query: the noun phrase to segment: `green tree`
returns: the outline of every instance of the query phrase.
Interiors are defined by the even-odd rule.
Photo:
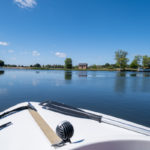
[[[143,59],[142,63],[144,68],[150,68],[150,56],[149,58],[146,54],[144,57],[143,55]]]
[[[119,68],[124,70],[126,68],[127,64],[127,63],[129,60],[127,57],[128,53],[126,51],[122,50],[119,50],[115,52],[115,56],[116,64]]]
[[[104,67],[107,68],[111,67],[110,66],[110,64],[109,63],[105,63]]]
[[[4,64],[5,66],[4,61],[0,60],[0,66],[4,66]]]
[[[95,64],[90,67],[93,69],[97,69],[97,65]]]
[[[137,56],[136,55],[130,65],[131,68],[136,68],[140,67],[142,56],[138,55]]]
[[[72,69],[72,59],[70,58],[66,58],[65,61],[65,68],[68,69]]]
[[[42,66],[38,63],[33,66],[34,67],[40,67]]]

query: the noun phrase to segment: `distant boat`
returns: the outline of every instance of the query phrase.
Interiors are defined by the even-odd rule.
[[[1,150],[55,150],[57,147],[57,150],[68,150],[72,149],[77,150],[150,150],[150,128],[117,118],[100,113],[94,112],[89,110],[85,110],[77,108],[56,102],[50,101],[40,103],[36,102],[26,103],[21,103],[10,108],[0,113],[0,144]]]
[[[138,71],[141,72],[150,72],[150,69],[148,69],[138,68]]]

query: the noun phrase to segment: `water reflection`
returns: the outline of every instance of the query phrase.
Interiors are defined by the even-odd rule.
[[[143,77],[150,77],[150,73],[145,73],[147,72],[143,73]]]
[[[32,85],[35,86],[37,86],[39,84],[39,80],[37,80],[33,79],[32,81]]]
[[[36,71],[37,74],[41,73],[39,72],[41,71]]]
[[[74,106],[79,107],[112,115],[121,118],[150,126],[150,121],[146,118],[150,118],[149,107],[150,109],[150,99],[149,101],[150,93],[150,73],[136,72],[118,72],[114,71],[110,72],[106,71],[61,71],[57,70],[43,71],[43,70],[38,74],[36,74],[36,70],[21,70],[5,69],[5,71],[0,73],[5,75],[0,76],[0,111],[1,111],[20,102],[23,102],[27,100],[27,98],[31,101],[41,101],[50,99],[64,103]]]
[[[120,77],[126,77],[126,72],[117,72],[117,76]]]
[[[126,73],[124,72],[117,72],[115,79],[115,91],[118,92],[124,93],[126,88]]]
[[[8,82],[8,84],[9,86],[13,86],[15,84],[12,82]]]
[[[146,93],[150,93],[150,73],[136,73],[122,72],[118,72],[116,75],[114,85],[115,88],[114,88],[116,92],[118,92],[125,93],[126,91],[131,92],[136,92],[140,93],[141,92]],[[132,78],[129,77],[134,77]]]
[[[4,70],[0,70],[0,75],[2,75],[6,72]]]
[[[3,94],[7,94],[7,90],[8,92],[7,88],[0,88],[0,95]]]
[[[66,71],[64,72],[65,74],[64,76],[65,80],[72,80],[72,71]]]
[[[135,73],[131,73],[130,76],[132,77],[136,77],[138,75]]]
[[[141,88],[142,92],[150,92],[150,79],[148,78],[143,77],[142,80]]]
[[[79,71],[78,76],[81,77],[87,77],[87,71]]]

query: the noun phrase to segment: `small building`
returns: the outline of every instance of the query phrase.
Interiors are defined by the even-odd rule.
[[[88,68],[88,64],[86,63],[79,63],[78,68],[79,69],[87,69]]]

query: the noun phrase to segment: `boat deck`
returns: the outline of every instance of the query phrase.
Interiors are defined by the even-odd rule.
[[[56,149],[74,149],[79,147],[85,145],[93,143],[113,140],[134,139],[145,140],[149,140],[149,137],[132,131],[104,123],[99,123],[95,121],[87,119],[79,118],[65,115],[48,110],[42,108],[38,103],[32,101],[32,105],[38,110],[38,112],[54,131],[56,130],[56,126],[62,121],[66,120],[70,122],[71,122],[74,128],[74,134],[72,138],[71,137],[72,144],[68,143],[64,146]],[[22,111],[6,117],[2,119],[0,119],[0,125],[11,121],[12,123],[13,124],[1,130],[0,131],[0,146],[2,150],[47,150],[54,149],[56,148],[52,147],[47,138],[32,117],[28,110],[23,110],[25,111]],[[122,121],[129,124],[134,125],[145,128],[145,129],[149,130],[150,129],[130,122],[119,119],[113,117],[98,113],[94,113],[97,114],[102,115],[109,118],[119,120],[117,121]],[[23,106],[28,104],[26,103],[22,103],[8,109],[10,110],[18,107],[19,106]]]

